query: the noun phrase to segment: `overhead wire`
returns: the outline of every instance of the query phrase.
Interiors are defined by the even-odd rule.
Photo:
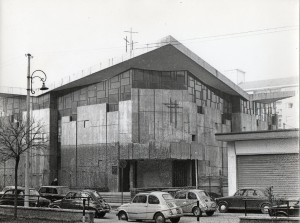
[[[236,38],[248,36],[259,35],[263,35],[271,33],[290,31],[300,29],[296,26],[280,26],[282,27],[277,27],[260,29],[252,30],[241,32],[236,32],[224,34],[214,35],[205,36],[178,40],[178,42],[173,42],[172,44],[174,45],[186,42],[193,41],[202,41],[200,42],[213,41],[223,39]],[[125,46],[114,46],[112,47],[106,47],[90,49],[73,49],[69,50],[47,51],[37,51],[37,53],[46,54],[58,53],[79,52],[97,51],[104,50],[121,49]],[[166,44],[170,42],[165,41],[167,42],[156,42],[140,44],[136,45],[139,47],[135,47],[134,50],[146,49],[150,49],[158,47],[161,44]],[[10,64],[14,61],[10,62],[8,62],[17,58],[21,58],[19,55],[18,57],[7,59],[9,60],[5,62],[0,64],[0,67],[7,66],[4,64]]]

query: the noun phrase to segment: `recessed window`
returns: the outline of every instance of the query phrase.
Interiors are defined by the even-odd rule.
[[[84,126],[85,129],[88,125],[89,120],[84,120],[84,124],[83,122]]]
[[[288,108],[293,108],[293,103],[288,103]]]
[[[201,106],[197,106],[197,113],[202,114],[204,114],[204,108]]]
[[[192,135],[192,141],[196,141],[196,135]]]

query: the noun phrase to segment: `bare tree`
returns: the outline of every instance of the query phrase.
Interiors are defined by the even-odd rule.
[[[29,124],[20,116],[17,121],[12,119],[11,117],[0,117],[0,162],[4,162],[11,159],[15,159],[15,166],[14,170],[15,180],[15,186],[14,209],[14,217],[17,218],[17,196],[18,174],[18,169],[20,160],[23,156],[22,155],[30,149],[34,154],[37,150],[46,149],[48,140],[44,138],[45,134],[43,130],[44,126],[39,122],[35,122],[33,118]],[[29,137],[26,135],[29,134]]]

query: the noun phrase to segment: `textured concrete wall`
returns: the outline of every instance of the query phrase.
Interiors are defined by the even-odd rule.
[[[22,111],[26,110],[26,96],[14,95],[5,95],[1,96],[0,97],[0,117],[3,116],[13,115],[17,116],[21,114],[22,112]]]
[[[169,161],[163,160],[147,160],[143,161],[139,161],[137,165],[137,186],[138,188],[143,187],[171,187],[172,185],[172,163],[169,159]]]
[[[72,187],[108,188],[112,191],[118,191],[118,175],[113,173],[113,167],[118,166],[119,154],[119,142],[125,143],[130,142],[131,134],[131,127],[130,123],[131,117],[131,102],[124,101],[120,103],[120,112],[107,112],[107,104],[98,104],[78,107],[77,116],[77,121],[70,121],[71,118],[63,117],[62,121],[61,170],[61,177],[62,184],[66,184]],[[120,122],[119,113],[122,119]]]
[[[36,187],[47,184],[50,184],[53,179],[57,176],[57,110],[50,108],[44,108],[46,109],[32,110],[32,119],[37,122],[40,122],[43,127],[43,131],[48,140],[48,149],[39,151],[38,150],[37,154],[32,154],[32,163],[31,167],[32,175],[32,187]]]
[[[264,121],[262,120],[257,120],[255,116],[253,115],[246,114],[242,113],[233,113],[232,116],[232,132],[252,131],[268,130],[268,126],[271,124],[271,120]],[[272,129],[276,129],[276,126],[272,126]]]

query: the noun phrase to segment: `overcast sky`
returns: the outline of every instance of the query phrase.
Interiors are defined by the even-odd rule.
[[[130,34],[123,32],[131,28],[138,33],[133,35],[133,40],[138,43],[134,45],[136,54],[159,39],[171,35],[207,62],[220,71],[235,69],[240,69],[246,72],[246,81],[299,75],[299,0],[293,0],[129,0],[0,0],[0,86],[18,87],[26,88],[27,59],[24,54],[31,53],[34,57],[31,64],[32,70],[41,69],[47,73],[49,83],[64,76],[71,75],[89,67],[108,61],[108,58],[116,57],[120,58],[125,52],[125,36]]]

